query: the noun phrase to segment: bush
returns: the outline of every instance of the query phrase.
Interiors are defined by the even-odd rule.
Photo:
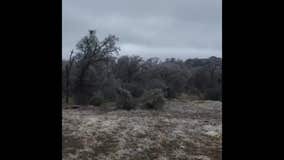
[[[99,106],[103,103],[104,99],[104,97],[102,93],[101,92],[98,92],[94,93],[94,94],[90,99],[89,103],[90,105]]]
[[[122,109],[131,110],[129,109],[134,109],[134,103],[133,98],[131,94],[128,90],[121,88],[117,88],[116,90],[117,94],[116,101],[117,108]]]
[[[167,87],[164,81],[160,79],[156,78],[152,79],[147,80],[147,82],[152,82],[150,83],[146,83],[146,88],[149,89],[166,89]]]
[[[105,82],[103,86],[102,85],[101,90],[104,96],[104,99],[108,101],[114,101],[116,97],[116,89],[119,85],[120,87],[120,82],[111,75],[109,78],[110,79],[105,80]]]
[[[222,100],[222,98],[221,89],[219,88],[209,88],[205,90],[205,99],[212,100]]]
[[[88,103],[89,96],[87,94],[79,93],[74,93],[74,100],[75,104],[80,105],[87,105]]]
[[[178,93],[176,92],[177,91],[171,88],[168,87],[164,89],[165,97],[169,99],[176,98],[178,95]]]
[[[133,97],[140,97],[142,96],[144,92],[143,88],[138,85],[140,84],[130,83],[126,83],[128,84],[124,84],[124,88],[125,88],[130,92]]]
[[[143,105],[142,106],[147,109],[162,109],[165,103],[165,100],[163,92],[161,89],[152,89],[150,90],[145,92],[145,94],[143,96],[142,101]]]

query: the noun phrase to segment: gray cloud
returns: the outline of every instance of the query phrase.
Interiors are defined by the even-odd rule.
[[[70,50],[75,48],[75,44],[87,33],[89,29],[96,29],[100,39],[109,34],[116,34],[120,39],[119,46],[121,46],[121,55],[130,54],[139,55],[145,57],[158,57],[163,58],[170,57],[183,58],[181,59],[196,57],[221,56],[222,52],[221,41],[222,30],[221,25],[222,15],[221,10],[221,0],[131,0],[84,0],[80,1],[76,0],[63,0],[63,46],[62,50],[64,58]]]

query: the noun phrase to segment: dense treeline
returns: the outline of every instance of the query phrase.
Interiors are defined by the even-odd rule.
[[[76,51],[72,51],[68,60],[63,60],[63,66],[62,71],[63,77],[62,79],[63,95],[65,103],[70,103],[69,97],[77,104],[93,104],[98,105],[103,102],[116,100],[118,93],[118,89],[124,92],[128,97],[135,98],[139,98],[145,96],[152,90],[160,90],[165,98],[175,98],[183,94],[198,96],[200,99],[221,100],[222,68],[221,70],[222,58],[213,57],[202,59],[193,59],[181,60],[173,58],[166,59],[162,61],[158,58],[154,58],[144,59],[139,56],[118,56],[120,50],[115,43],[119,40],[115,35],[110,35],[100,42],[95,31],[90,31],[89,34],[81,39],[76,46]]]

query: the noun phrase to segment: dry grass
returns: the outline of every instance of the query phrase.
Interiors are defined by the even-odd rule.
[[[221,112],[221,102],[211,101],[184,101],[175,100],[166,103],[163,111],[139,110],[133,110],[129,111],[119,110],[115,110],[111,107],[85,107],[81,109],[64,109],[63,112],[63,160],[144,160],[221,160],[221,139],[222,135]]]

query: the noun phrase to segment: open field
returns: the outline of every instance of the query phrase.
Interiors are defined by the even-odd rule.
[[[200,101],[178,100],[167,101],[163,110],[159,111],[151,110],[133,110],[129,111],[113,109],[113,104],[105,104],[105,106],[98,107],[88,106],[75,109],[63,109],[63,116],[62,123],[63,133],[62,137],[63,151],[63,160],[156,160],[220,160],[222,151],[222,103],[218,101]]]

